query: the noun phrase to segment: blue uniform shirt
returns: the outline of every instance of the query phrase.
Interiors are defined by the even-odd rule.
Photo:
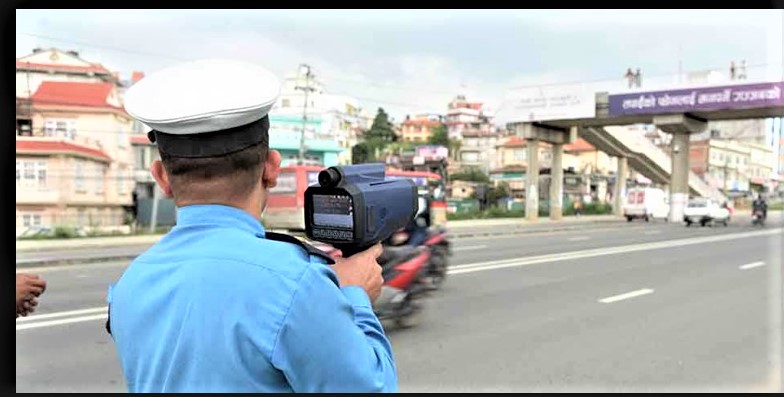
[[[156,244],[133,261],[116,284],[109,287],[110,326],[129,392],[397,392],[397,374],[391,347],[363,289],[355,286],[339,287],[336,275],[319,257],[311,257],[298,245],[265,239],[265,232],[259,221],[242,210],[222,205],[193,205],[179,208],[177,225]]]

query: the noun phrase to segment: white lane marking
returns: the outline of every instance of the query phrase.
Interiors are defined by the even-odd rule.
[[[567,240],[570,241],[581,241],[588,240],[591,238],[587,236],[578,236],[576,237],[572,237]]]
[[[106,319],[109,315],[106,313],[94,315],[63,319],[29,323],[23,324],[19,324],[15,327],[17,331],[23,330],[67,324],[88,321]]]
[[[617,247],[592,249],[522,258],[499,260],[452,266],[448,269],[448,274],[459,274],[513,267],[527,266],[534,264],[601,256],[683,246],[733,240],[768,235],[781,234],[782,228],[763,231],[737,233],[678,240],[672,240],[649,243],[635,244]]]
[[[634,291],[605,298],[597,300],[598,302],[605,303],[611,303],[640,296],[649,294],[654,292],[654,289],[642,289]]]
[[[643,233],[643,234],[648,235],[660,234],[662,232],[659,230],[651,230]]]
[[[745,270],[757,267],[764,266],[765,264],[765,262],[764,262],[758,261],[760,262],[755,262],[743,265],[742,265],[738,268],[741,270]]]
[[[16,320],[17,323],[44,320],[54,318],[72,316],[82,315],[93,314],[104,312],[105,313],[108,309],[107,305],[103,307],[97,307],[88,309],[84,309],[60,312],[51,313],[43,314],[34,314],[28,317],[21,317]]]
[[[487,245],[477,245],[473,246],[462,246],[455,247],[451,250],[453,251],[464,251],[482,249],[487,248]]]

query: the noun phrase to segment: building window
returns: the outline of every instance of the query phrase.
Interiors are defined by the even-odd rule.
[[[135,146],[134,149],[134,165],[136,170],[143,170],[147,169],[146,155],[147,147],[145,146]]]
[[[105,169],[101,164],[96,164],[95,169],[95,194],[102,194],[104,191]]]
[[[118,168],[117,183],[117,192],[120,194],[125,194],[126,192],[126,183],[125,179],[126,177],[125,173],[125,169],[123,166],[122,168]]]
[[[526,159],[526,150],[522,149],[518,149],[514,150],[514,160],[517,161],[525,161]]]
[[[84,186],[84,172],[82,162],[81,160],[76,160],[75,171],[74,185],[76,191],[84,191],[85,187]]]
[[[16,162],[16,178],[17,182],[24,186],[34,186],[45,187],[47,184],[47,161],[40,161],[20,160]]]
[[[127,143],[128,137],[127,139],[127,134],[124,128],[121,128],[118,133],[118,140],[117,147],[121,148],[125,148],[127,147]]]
[[[23,214],[23,223],[24,227],[36,227],[41,226],[41,215],[39,214]]]
[[[52,137],[62,137],[71,140],[75,138],[76,134],[76,124],[75,120],[53,120],[45,120],[44,127],[44,135]]]

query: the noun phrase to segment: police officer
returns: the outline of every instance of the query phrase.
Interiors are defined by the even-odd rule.
[[[280,82],[271,72],[252,64],[227,60],[203,60],[174,66],[146,77],[127,91],[125,106],[131,116],[153,129],[148,135],[157,145],[162,158],[152,164],[151,173],[166,196],[173,198],[178,209],[176,226],[156,244],[134,260],[108,292],[109,318],[105,326],[114,340],[129,392],[397,392],[397,374],[391,346],[370,304],[379,295],[383,280],[376,259],[382,251],[380,245],[335,263],[326,255],[292,237],[266,232],[259,220],[271,188],[275,186],[281,159],[279,152],[268,149],[269,111],[279,96]]]

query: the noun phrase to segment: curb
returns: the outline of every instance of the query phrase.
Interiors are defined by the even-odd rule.
[[[45,267],[54,267],[85,264],[105,262],[121,261],[126,260],[130,262],[139,255],[118,255],[116,256],[94,257],[76,258],[39,261],[35,260],[20,262],[16,262],[16,269],[33,269]]]

